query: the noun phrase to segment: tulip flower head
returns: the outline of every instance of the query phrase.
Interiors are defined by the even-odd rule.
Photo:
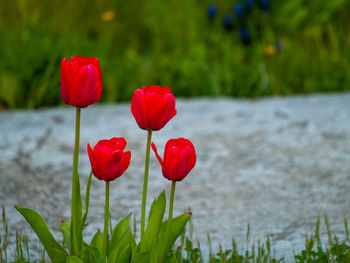
[[[152,141],[152,148],[158,160],[162,167],[163,176],[169,180],[174,181],[180,181],[184,179],[193,168],[196,162],[196,155],[194,147],[190,140],[182,138],[177,139],[170,139],[166,144],[164,152],[164,160],[159,156],[155,145]]]
[[[131,111],[138,125],[141,129],[154,131],[159,130],[165,126],[176,114],[177,112],[175,108],[175,96],[171,93],[171,89],[167,87],[153,86],[148,87],[144,87],[135,91],[132,100],[131,107]]]
[[[62,98],[65,103],[76,107],[83,108],[95,103],[100,99],[102,92],[102,86],[101,71],[98,59],[93,57],[88,58],[77,56],[70,59],[69,62],[65,57],[62,61],[61,66],[61,94]]]
[[[125,171],[128,167],[130,163],[131,155],[130,151],[124,152],[124,150],[127,144],[126,140],[123,138],[117,138],[115,137],[109,140],[101,140],[96,144],[92,151],[90,144],[88,144],[87,148],[90,161],[92,167],[93,175],[100,180],[108,181],[112,181],[121,176]]]

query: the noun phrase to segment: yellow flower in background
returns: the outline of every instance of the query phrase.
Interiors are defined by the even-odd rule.
[[[275,55],[277,51],[275,46],[270,45],[268,46],[264,49],[264,51],[265,55],[270,56]]]
[[[115,15],[114,11],[108,10],[106,11],[104,11],[101,16],[101,20],[106,21],[104,22],[109,22],[115,19]]]

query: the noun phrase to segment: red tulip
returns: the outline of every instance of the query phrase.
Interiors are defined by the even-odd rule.
[[[169,180],[174,181],[180,181],[186,177],[188,173],[192,170],[195,165],[196,161],[196,155],[194,147],[192,143],[188,139],[180,138],[178,139],[170,139],[166,144],[164,152],[164,159],[163,161],[157,152],[157,149],[154,143],[152,141],[152,148],[155,153],[158,160],[162,167],[163,176]]]
[[[123,138],[117,138],[115,137],[109,140],[100,140],[94,147],[92,151],[89,143],[87,147],[90,162],[92,167],[93,175],[100,180],[108,181],[112,181],[122,175],[128,167],[130,163],[131,154],[130,151],[124,152],[124,150],[127,144],[126,140]]]
[[[171,89],[167,87],[151,86],[149,87],[144,87],[135,91],[132,99],[131,108],[132,113],[138,125],[141,129],[148,130],[159,130],[165,126],[167,122],[173,118],[176,114],[175,103],[175,96],[171,93]]]
[[[61,65],[61,94],[63,101],[67,104],[77,107],[83,108],[95,103],[100,99],[102,92],[102,88],[101,71],[98,59],[94,57],[89,58],[85,58],[80,56],[75,56],[68,61],[66,58],[63,59]]]

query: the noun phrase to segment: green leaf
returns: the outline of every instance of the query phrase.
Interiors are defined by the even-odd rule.
[[[136,253],[131,262],[144,263],[150,263],[151,249],[147,250],[142,252]]]
[[[168,238],[168,242],[169,248],[174,244],[176,240],[181,234],[186,224],[187,223],[191,216],[191,214],[187,213],[185,213],[181,215],[172,219],[171,223],[171,227]],[[166,231],[168,220],[167,220],[163,222],[161,226],[160,235],[159,235],[161,240],[164,239]]]
[[[111,263],[116,262],[119,255],[118,254],[119,250],[119,246],[115,247],[109,254],[107,259],[107,263]]]
[[[130,228],[130,219],[131,215],[129,213],[129,215],[123,218],[115,227],[113,231],[110,245],[112,250],[115,245],[116,245]]]
[[[177,257],[175,256],[177,255],[173,255],[173,258],[172,256],[169,262],[170,263],[178,263],[182,261],[179,261]]]
[[[101,255],[98,249],[94,247],[90,246],[85,246],[81,251],[79,255],[79,257],[83,259],[84,263],[101,263]]]
[[[164,245],[162,241],[161,241],[159,236],[157,236],[153,247],[151,251],[150,262],[161,262],[161,260],[163,256],[163,249]]]
[[[89,176],[86,188],[85,203],[85,212],[80,223],[80,231],[82,234],[83,229],[84,229],[88,213],[89,205],[90,190],[92,175],[92,171],[91,171]]]
[[[159,238],[156,238],[160,241],[154,243],[156,244],[154,246],[152,249],[151,262],[157,262],[162,258],[164,249],[166,250],[166,254],[168,254],[171,248],[175,242],[178,237],[180,236],[183,231],[186,224],[190,218],[191,216],[188,212],[177,217],[172,219],[171,224],[171,228],[168,237],[167,243],[165,245],[165,237],[168,220],[162,222],[159,234]]]
[[[67,247],[70,254],[72,254],[71,237],[71,230],[70,223],[68,222],[62,222],[60,226],[60,231],[62,232],[63,236],[63,245],[64,243]]]
[[[99,253],[102,254],[103,242],[103,234],[100,232],[96,232],[96,233],[93,237],[91,241],[91,246],[96,248],[97,250],[98,248]]]
[[[111,243],[110,241],[110,253],[108,257],[108,262],[112,262],[113,263],[117,261],[122,254],[125,249],[130,246],[131,248],[136,246],[136,243],[130,227],[130,215],[128,215],[128,216],[122,219],[117,225],[113,231]]]
[[[166,196],[164,190],[159,196],[152,204],[149,217],[148,222],[144,236],[143,240],[140,241],[140,245],[141,251],[144,251],[152,248],[154,244],[156,237],[159,232],[163,217],[165,212],[166,204]]]
[[[125,230],[124,234],[120,241],[116,243],[113,247],[110,247],[110,253],[108,255],[108,263],[113,262],[111,263],[116,262],[119,256],[119,251],[123,249],[123,247],[121,245],[121,241],[125,239],[124,237],[127,235],[127,230]]]
[[[176,262],[182,262],[182,251],[180,246],[178,249],[177,248],[173,257],[174,258],[176,259]]]
[[[121,250],[120,256],[119,256],[117,261],[115,262],[118,263],[129,263],[131,259],[132,255],[132,246],[131,245],[127,246],[122,252]]]
[[[67,256],[67,261],[65,262],[70,263],[84,263],[84,261],[83,261],[77,257],[75,256]]]
[[[62,263],[66,262],[66,255],[67,253],[63,246],[60,245],[55,239],[49,230],[46,223],[43,219],[38,213],[33,210],[27,208],[19,207],[15,207],[26,219],[39,238],[43,245],[50,258],[53,263]]]

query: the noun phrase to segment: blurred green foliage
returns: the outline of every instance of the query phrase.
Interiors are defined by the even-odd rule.
[[[98,57],[101,64],[104,90],[101,101],[110,102],[130,100],[135,88],[154,84],[171,87],[176,96],[196,96],[209,95],[232,96],[248,96],[279,95],[299,93],[341,91],[350,89],[350,30],[349,23],[350,1],[344,0],[323,1],[317,0],[294,0],[282,1],[272,0],[268,13],[262,11],[256,6],[245,22],[251,31],[252,45],[246,46],[241,43],[239,29],[236,24],[231,32],[226,32],[222,25],[222,15],[233,12],[232,5],[238,1],[205,0],[133,1],[111,0],[90,1],[76,0],[1,0],[0,7],[0,108],[35,107],[62,104],[60,97],[60,63],[63,58],[77,55]],[[207,16],[207,7],[211,2],[217,5],[217,16],[211,24]],[[276,41],[283,41],[283,48],[279,53],[273,50]]]

